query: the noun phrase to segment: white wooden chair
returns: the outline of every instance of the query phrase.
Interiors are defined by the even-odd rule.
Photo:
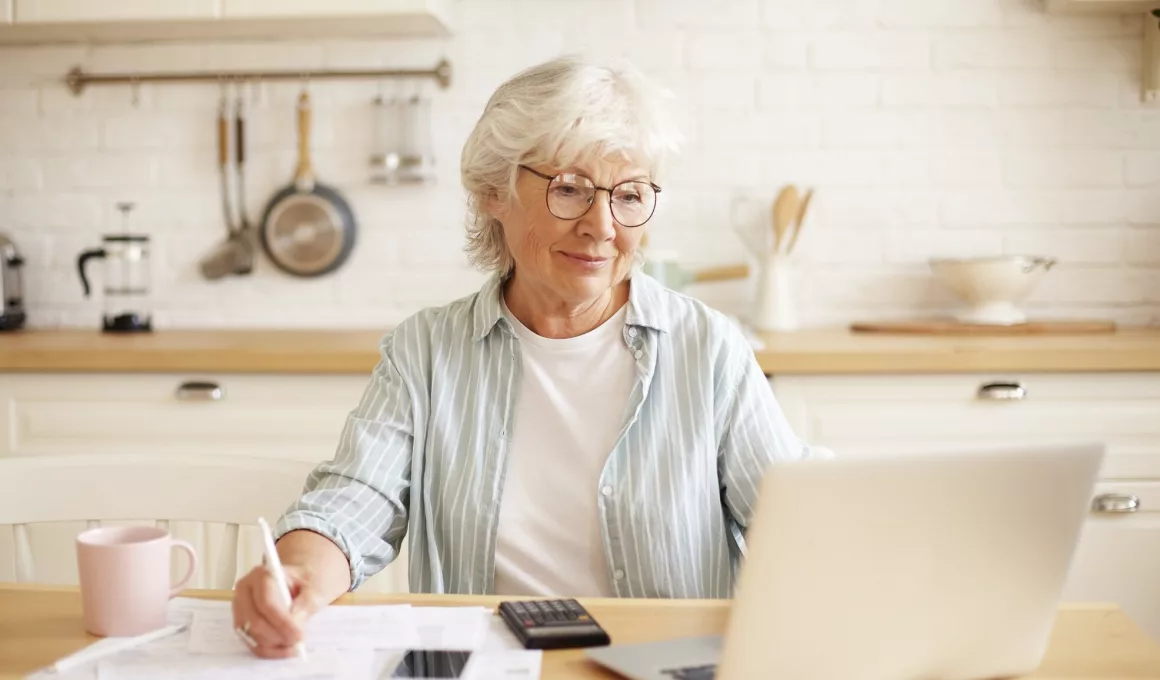
[[[90,527],[109,521],[148,520],[167,530],[171,520],[225,524],[223,543],[213,566],[199,553],[200,570],[208,570],[209,578],[199,580],[214,588],[231,589],[236,581],[239,527],[254,524],[261,515],[272,524],[301,492],[313,463],[273,459],[180,455],[155,456],[130,454],[122,455],[79,455],[0,458],[0,531],[11,525],[14,567],[17,582],[37,581],[29,525],[45,522],[87,522]],[[52,552],[62,559],[76,559],[72,544]]]

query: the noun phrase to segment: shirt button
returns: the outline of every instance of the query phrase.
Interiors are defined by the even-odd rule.
[[[615,570],[613,575],[615,580],[619,581],[624,579],[625,575],[624,571],[617,569],[619,570]]]
[[[612,495],[613,489],[611,485],[607,485],[601,488],[601,493],[603,496],[608,497]]]
[[[634,353],[634,358],[639,359],[642,357],[643,353],[641,350],[636,350]]]
[[[637,334],[637,330],[634,328],[629,328],[628,331],[628,335],[631,337],[635,337]]]

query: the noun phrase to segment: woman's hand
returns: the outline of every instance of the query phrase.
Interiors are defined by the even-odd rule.
[[[277,543],[277,549],[291,594],[292,602],[290,609],[285,608],[275,579],[264,566],[256,567],[237,582],[233,602],[233,620],[235,628],[257,656],[264,658],[285,658],[295,655],[295,645],[304,640],[304,627],[309,617],[347,591],[351,587],[349,565],[343,552],[327,538],[311,531],[297,530],[285,534]]]
[[[237,582],[233,603],[234,626],[257,656],[264,658],[285,658],[295,655],[295,645],[304,640],[304,627],[308,618],[326,604],[318,592],[309,568],[298,565],[283,565],[292,598],[292,607],[288,610],[284,605],[276,581],[264,565],[255,568]]]

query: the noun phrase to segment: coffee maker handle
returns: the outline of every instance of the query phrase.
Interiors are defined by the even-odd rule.
[[[85,267],[88,260],[95,258],[102,258],[106,257],[106,251],[103,249],[95,249],[82,252],[79,256],[77,262],[78,271],[86,298],[90,295],[90,285],[86,273]]]

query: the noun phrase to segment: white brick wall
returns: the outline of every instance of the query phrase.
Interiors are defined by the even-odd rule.
[[[689,143],[666,180],[663,206],[651,228],[656,246],[678,251],[691,264],[725,263],[746,257],[733,228],[754,217],[736,205],[746,197],[764,214],[777,187],[789,181],[817,188],[812,215],[800,246],[802,316],[807,324],[839,323],[868,316],[934,313],[953,309],[954,299],[931,278],[924,261],[935,255],[1046,254],[1062,260],[1032,298],[1031,311],[1044,315],[1098,314],[1140,324],[1160,320],[1160,110],[1138,102],[1141,17],[1049,16],[1030,0],[459,0],[459,31],[449,40],[334,40],[299,42],[0,48],[0,230],[13,235],[27,255],[27,294],[34,326],[95,326],[100,301],[83,299],[75,271],[76,254],[119,225],[116,201],[137,201],[134,226],[154,235],[156,312],[160,326],[381,326],[474,290],[483,276],[467,268],[462,251],[463,199],[457,177],[459,148],[492,88],[517,69],[569,49],[604,58],[624,54],[670,85],[679,97]],[[454,86],[434,94],[440,182],[432,187],[369,186],[364,171],[372,133],[371,98],[397,83],[312,83],[316,109],[313,146],[320,176],[346,192],[360,219],[359,245],[347,266],[325,279],[304,281],[285,276],[263,259],[251,278],[206,282],[196,274],[196,259],[223,236],[215,155],[216,86],[141,86],[135,105],[127,88],[93,88],[77,99],[58,80],[76,63],[92,70],[423,66],[446,54],[455,64]],[[265,84],[249,91],[248,211],[255,221],[270,194],[289,180],[294,161],[294,104],[298,85]],[[748,288],[741,283],[705,285],[690,291],[731,312],[745,312]]]

